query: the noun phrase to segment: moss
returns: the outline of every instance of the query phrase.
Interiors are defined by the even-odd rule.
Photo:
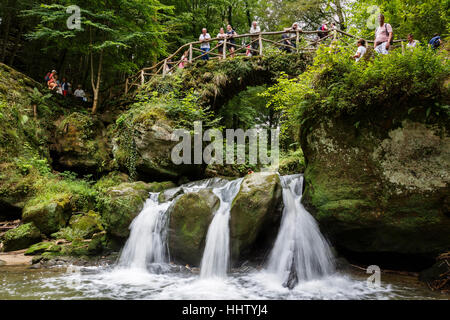
[[[41,240],[41,234],[40,232],[33,223],[26,223],[14,229],[8,231],[4,234],[2,238],[3,246],[3,251],[12,251],[24,249],[33,244]]]
[[[306,167],[303,152],[300,147],[299,149],[285,153],[280,156],[279,167],[278,172],[282,175],[287,175],[294,174],[303,173]]]
[[[281,183],[278,174],[268,173],[255,173],[245,177],[240,190],[233,202],[231,210],[230,233],[232,259],[237,261],[246,254],[250,253],[254,246],[259,245],[264,245],[264,240],[269,240],[277,233],[281,216],[282,194]],[[256,243],[258,239],[264,233],[266,238],[260,243]]]
[[[137,182],[135,183],[123,183],[117,186],[109,188],[108,190],[100,194],[98,200],[98,206],[102,216],[103,223],[107,232],[116,237],[123,238],[127,238],[129,234],[129,226],[130,224],[143,208],[145,202],[148,198],[151,187],[147,184],[142,182]]]
[[[204,248],[207,231],[212,220],[214,211],[219,207],[219,200],[210,189],[206,189],[195,193],[188,193],[181,196],[176,202],[170,210],[170,224],[169,245],[172,257],[178,262],[187,263],[191,265],[199,265],[200,263]]]
[[[33,222],[43,233],[48,235],[59,230],[61,228],[65,227],[70,214],[70,198],[66,196],[58,196],[36,204],[36,199],[33,200],[25,206],[22,217],[24,222]]]
[[[78,112],[74,112],[68,116],[62,118],[56,122],[57,130],[55,136],[55,142],[52,147],[56,164],[66,170],[85,172],[102,172],[111,170],[113,166],[112,160],[110,156],[110,151],[106,135],[106,130],[102,122],[95,117]]]
[[[125,175],[127,174],[115,171],[113,172],[108,173],[108,175],[102,177],[95,183],[94,188],[99,191],[105,191],[109,188],[116,186],[122,183],[130,182],[128,175]]]
[[[425,124],[405,119],[407,106],[393,110],[391,114],[370,115],[370,120],[360,118],[360,128],[354,127],[355,119],[346,117],[325,118],[313,125],[311,130],[305,130],[302,137],[302,145],[307,161],[305,176],[306,188],[302,201],[318,220],[322,229],[337,247],[353,252],[388,252],[398,254],[419,254],[429,258],[447,249],[450,244],[446,235],[450,229],[450,220],[446,214],[445,204],[449,190],[447,175],[441,172],[450,165],[447,155],[448,134],[445,128],[437,124]]]
[[[31,255],[35,256],[36,255],[40,255],[46,252],[52,253],[56,253],[60,251],[61,250],[60,246],[57,245],[52,242],[40,242],[29,247],[25,253],[25,255]]]

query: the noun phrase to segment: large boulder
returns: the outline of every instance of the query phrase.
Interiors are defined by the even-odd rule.
[[[72,208],[71,204],[71,200],[69,196],[60,196],[56,195],[55,197],[36,203],[36,201],[29,201],[24,208],[22,218],[25,223],[32,222],[43,233],[47,235],[56,232],[67,225],[68,220],[70,217]]]
[[[220,204],[219,198],[213,193],[211,189],[204,189],[198,192],[187,193],[178,198],[169,210],[170,217],[169,238],[169,245],[171,256],[176,262],[186,263],[197,266],[200,264],[205,245],[206,235],[214,214]]]
[[[239,192],[233,202],[231,210],[230,232],[231,240],[231,249],[232,261],[236,263],[244,258],[249,257],[260,249],[269,249],[279,230],[283,204],[282,197],[282,189],[279,175],[275,173],[254,173],[245,177],[243,181]]]
[[[307,167],[305,172],[306,190],[303,199],[304,204],[315,216],[323,230],[338,249],[356,257],[366,255],[381,257],[389,255],[417,257],[429,259],[450,248],[450,140],[448,128],[443,123],[425,124],[421,118],[408,119],[407,112],[402,110],[395,110],[398,115],[374,114],[370,118],[358,117],[339,117],[321,120],[305,125],[302,135],[302,146],[307,162]]]
[[[56,130],[54,138],[54,142],[51,146],[52,155],[55,162],[54,165],[61,169],[85,173],[94,173],[108,171],[112,169],[111,147],[108,141],[107,132],[102,122],[92,115],[76,112],[61,118],[56,122]]]
[[[129,236],[129,226],[133,220],[142,210],[151,190],[151,186],[143,182],[136,182],[134,183],[123,183],[117,186],[112,187],[108,189],[99,197],[103,221],[106,231],[112,236],[125,239]]]
[[[113,140],[113,147],[114,157],[117,162],[122,168],[128,170],[129,174],[140,180],[147,181],[176,180],[184,176],[195,178],[201,176],[202,168],[200,165],[178,165],[174,164],[171,158],[172,149],[179,143],[173,140],[173,124],[165,117],[164,112],[151,105],[143,105],[138,111],[133,110],[128,114],[124,114],[118,121]]]
[[[12,251],[24,249],[40,241],[41,239],[41,234],[38,228],[32,223],[28,223],[19,226],[14,229],[8,231],[3,235],[2,239],[3,247],[3,251]]]

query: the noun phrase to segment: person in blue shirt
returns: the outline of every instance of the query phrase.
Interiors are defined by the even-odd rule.
[[[439,48],[442,43],[442,42],[441,38],[439,34],[435,34],[431,40],[429,42],[429,46],[430,44],[431,48],[435,50]]]

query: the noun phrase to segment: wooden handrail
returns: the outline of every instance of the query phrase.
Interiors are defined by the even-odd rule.
[[[178,60],[174,62],[170,61],[181,52],[185,50],[189,52],[189,56],[185,58],[191,63],[207,55],[211,55],[216,58],[223,59],[230,55],[227,53],[227,46],[230,39],[234,39],[251,38],[250,43],[245,45],[234,44],[236,49],[235,53],[245,49],[248,44],[250,52],[263,55],[263,41],[279,47],[289,48],[299,52],[300,35],[325,34],[325,36],[313,41],[306,39],[311,45],[315,46],[327,39],[331,38],[335,40],[338,33],[353,39],[358,39],[358,37],[338,29],[334,28],[327,31],[316,30],[314,31],[294,30],[290,29],[281,31],[272,31],[256,33],[250,33],[232,36],[228,36],[224,38],[213,38],[203,41],[196,41],[184,44],[177,49],[176,51],[154,65],[150,67],[143,68],[137,73],[127,78],[125,84],[125,91],[126,95],[134,86],[140,86],[144,85],[146,81],[145,76],[154,76],[161,73],[165,75],[175,69],[184,60]],[[224,41],[219,43],[208,52],[195,57],[193,57],[193,51],[202,51],[194,46],[204,43],[210,43],[217,41]],[[276,41],[264,38],[263,36],[274,36],[283,34],[290,34],[290,37]],[[219,54],[211,51],[218,49],[221,46],[223,46],[223,53]],[[402,46],[406,40],[402,39],[392,41],[395,43],[401,42]],[[283,42],[287,40],[295,43],[295,45],[288,45]],[[255,43],[259,44],[257,51],[251,46]],[[302,48],[302,50],[309,51],[316,50],[313,48]],[[374,43],[374,40],[364,40],[368,43]],[[168,64],[173,65],[167,69]]]

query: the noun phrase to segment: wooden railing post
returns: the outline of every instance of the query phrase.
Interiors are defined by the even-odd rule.
[[[142,87],[145,83],[145,81],[144,70],[141,70],[141,85]]]
[[[262,56],[263,54],[263,48],[262,35],[260,32],[259,35],[258,39],[259,45],[259,55]]]
[[[127,76],[125,86],[125,96],[128,92],[129,79]]]
[[[226,59],[227,49],[227,40],[225,37],[223,44],[223,59]]]
[[[192,42],[189,46],[189,63],[192,63],[193,53],[193,49]]]
[[[298,54],[299,51],[299,32],[300,31],[296,30],[296,50]]]
[[[163,76],[167,75],[166,74],[167,64],[167,59],[164,60],[163,69]]]

